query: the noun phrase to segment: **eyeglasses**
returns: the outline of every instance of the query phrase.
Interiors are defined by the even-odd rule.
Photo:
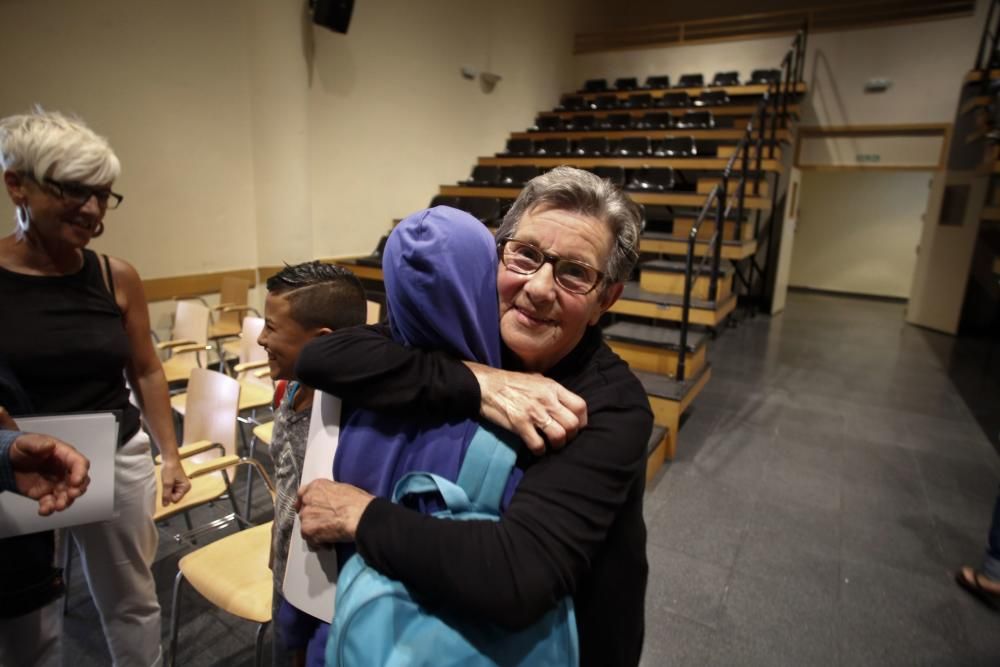
[[[108,189],[90,187],[79,183],[67,181],[63,182],[45,177],[44,182],[53,189],[58,198],[75,207],[80,207],[86,204],[94,196],[101,208],[116,209],[123,202],[123,196]]]
[[[501,263],[512,272],[524,275],[534,274],[546,263],[552,263],[554,280],[563,289],[576,294],[588,294],[599,285],[604,278],[604,273],[585,263],[548,254],[532,244],[510,238],[501,241],[499,247]]]

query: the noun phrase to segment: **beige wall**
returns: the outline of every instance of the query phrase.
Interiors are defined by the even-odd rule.
[[[916,249],[920,239],[931,173],[915,172],[865,172],[855,171],[829,172],[801,171],[800,200],[789,278],[791,286],[882,296],[908,298],[917,256]]]
[[[0,58],[7,66],[0,94],[0,117],[25,110],[33,103],[77,113],[113,142],[125,168],[116,186],[127,198],[121,209],[108,215],[106,234],[93,246],[130,260],[148,278],[240,268],[371,250],[393,220],[428,204],[440,184],[466,178],[477,156],[500,151],[509,132],[527,127],[538,110],[552,106],[573,80],[571,46],[581,0],[491,2],[487,0],[366,0],[358,2],[348,35],[336,34],[303,21],[305,0],[238,0],[146,2],[123,0],[3,0],[0,4]],[[462,65],[495,72],[504,77],[489,95],[459,75]],[[13,209],[3,197],[0,219],[12,222]]]

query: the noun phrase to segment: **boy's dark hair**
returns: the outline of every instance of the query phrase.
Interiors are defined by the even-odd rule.
[[[334,330],[345,327],[365,324],[367,308],[364,289],[359,279],[347,269],[318,261],[312,261],[288,266],[266,280],[266,286],[269,293],[283,296],[289,303],[291,317],[306,329],[326,327]]]

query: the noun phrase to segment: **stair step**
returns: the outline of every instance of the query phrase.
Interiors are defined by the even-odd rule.
[[[707,364],[700,372],[682,381],[662,374],[639,370],[633,370],[634,375],[639,379],[643,386],[645,392],[648,396],[669,401],[681,402],[685,399],[692,388],[699,383],[704,373],[708,372],[711,365]]]
[[[631,322],[618,322],[606,327],[603,331],[604,336],[608,340],[653,347],[676,351],[680,349],[680,330],[676,328],[660,326],[655,326]],[[708,336],[704,332],[689,331],[686,346],[688,352],[695,352],[706,343]]]
[[[666,273],[684,273],[686,269],[686,263],[682,261],[666,260],[657,260],[644,261],[640,265],[641,271],[650,271]],[[721,275],[729,276],[734,273],[734,268],[729,264],[720,263],[719,270]],[[707,266],[701,275],[708,276],[710,270]],[[696,270],[699,263],[695,262],[694,267]]]
[[[644,302],[664,307],[670,306],[683,307],[683,295],[675,294],[667,294],[646,290],[641,287],[638,281],[625,282],[621,299]],[[716,308],[717,302],[692,298],[690,304],[692,309],[704,309],[711,310]]]
[[[662,425],[654,424],[647,446],[647,456],[651,455],[662,442],[668,431],[668,429]]]

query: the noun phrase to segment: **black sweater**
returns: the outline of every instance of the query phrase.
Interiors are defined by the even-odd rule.
[[[529,626],[568,593],[574,597],[583,665],[638,665],[644,633],[644,599],[647,577],[646,532],[642,514],[646,446],[654,420],[641,385],[627,367],[602,341],[599,330],[591,328],[577,347],[546,374],[588,402],[588,426],[564,448],[537,458],[523,451],[517,462],[526,472],[502,521],[441,521],[380,499],[373,500],[361,518],[356,537],[358,550],[373,567],[413,588],[423,598],[510,628]],[[379,327],[347,329],[317,339],[304,348],[296,370],[303,383],[340,396],[361,407],[464,417],[478,416],[480,396],[476,377],[462,364],[441,353],[416,351],[394,344]]]

